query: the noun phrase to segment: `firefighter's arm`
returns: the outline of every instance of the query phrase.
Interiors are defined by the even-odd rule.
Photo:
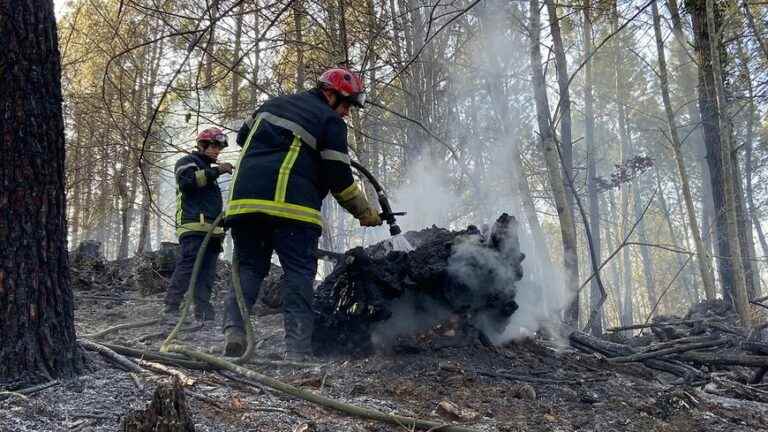
[[[330,191],[339,204],[360,221],[362,226],[374,226],[381,225],[381,220],[377,212],[366,198],[361,189],[355,182],[352,174],[347,143],[347,126],[340,118],[332,118],[325,128],[325,134],[320,151],[324,174]]]
[[[198,166],[192,158],[188,157],[184,157],[178,160],[175,167],[175,175],[180,191],[188,193],[200,188],[204,187],[210,183],[216,181],[219,175],[219,170],[212,168],[203,169]]]

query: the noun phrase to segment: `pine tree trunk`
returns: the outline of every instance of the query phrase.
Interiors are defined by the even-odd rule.
[[[587,150],[587,185],[589,200],[589,221],[592,238],[592,245],[594,255],[599,262],[601,258],[600,210],[597,182],[596,158],[598,154],[595,147],[594,130],[593,81],[593,68],[591,60],[587,60],[585,67],[584,107],[585,125],[585,143]],[[582,37],[584,46],[584,57],[589,59],[592,52],[592,37],[591,0],[583,0],[583,13],[584,21]],[[601,296],[598,281],[593,278],[590,289],[590,304],[592,311],[598,307]],[[597,336],[602,335],[602,308],[599,308],[597,317],[592,321],[590,331],[592,335]],[[593,264],[598,267],[602,264],[598,262]]]
[[[652,5],[656,43],[659,66],[659,72],[663,103],[668,123],[670,136],[683,192],[689,225],[698,257],[697,261],[703,286],[708,300],[715,299],[714,275],[710,265],[711,260],[706,254],[696,218],[696,212],[689,185],[689,181],[681,150],[681,142],[679,138],[675,116],[670,99],[668,76],[658,9],[655,0]]]
[[[623,67],[623,50],[620,35],[615,38],[613,43],[615,60],[614,77],[614,87],[616,94],[618,126],[621,145],[621,156],[622,162],[628,158],[631,145],[627,121],[627,115],[625,106]],[[623,248],[622,253],[622,279],[623,293],[621,321],[622,326],[627,326],[634,323],[634,306],[633,302],[634,290],[632,276],[631,248]],[[621,233],[622,239],[626,236],[630,228],[629,215],[630,185],[624,184],[621,190],[620,198],[621,212]],[[610,19],[612,32],[618,31],[618,17],[617,4],[615,0],[611,5],[612,9]]]
[[[0,242],[0,307],[3,313],[0,323],[0,391],[58,378],[72,376],[80,371],[83,360],[75,338],[72,291],[69,284],[64,174],[65,168],[64,120],[62,115],[61,68],[53,1],[5,0],[0,25],[0,38],[3,42],[3,54],[0,58],[0,113],[0,150],[4,156],[0,160]]]
[[[560,114],[560,141],[559,150],[555,147],[555,156],[559,161],[563,171],[562,175],[567,203],[566,211],[570,212],[569,219],[574,220],[574,192],[571,186],[574,177],[573,172],[572,124],[569,81],[566,58],[561,35],[559,20],[554,0],[545,0],[548,12],[556,69],[560,101],[558,105]],[[579,321],[579,296],[577,292],[571,304],[566,311],[566,322],[577,325]],[[579,280],[578,262],[575,255],[574,262],[569,265],[575,281]],[[574,251],[578,250],[576,230],[574,224],[573,231],[572,246]],[[557,147],[557,142],[553,142]]]
[[[545,159],[550,184],[554,198],[559,220],[563,246],[563,254],[566,273],[566,287],[570,292],[575,293],[579,283],[576,238],[576,230],[562,176],[560,160],[556,146],[556,138],[551,122],[551,116],[546,91],[546,84],[542,64],[540,48],[540,20],[538,0],[530,0],[531,16],[529,26],[531,38],[530,45],[531,66],[533,78],[532,82],[536,105],[540,142]],[[578,325],[571,311],[565,318],[565,322],[569,325],[574,326]]]
[[[729,117],[729,106],[726,97],[723,81],[720,53],[720,33],[716,24],[713,0],[706,0],[707,45],[703,45],[700,49],[705,52],[709,48],[709,59],[714,90],[714,99],[717,115],[715,119],[719,135],[719,151],[722,163],[722,175],[721,179],[724,196],[723,208],[726,238],[731,259],[732,275],[732,291],[723,295],[730,294],[744,325],[751,325],[751,315],[749,311],[744,267],[742,259],[742,254],[738,222],[738,210],[740,198],[736,194],[738,189],[735,185],[736,181],[733,162],[732,127]]]

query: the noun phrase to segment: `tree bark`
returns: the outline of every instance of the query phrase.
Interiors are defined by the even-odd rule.
[[[584,21],[582,37],[584,48],[584,57],[588,59],[585,65],[584,107],[585,125],[585,142],[587,150],[587,184],[589,200],[590,229],[592,237],[592,244],[594,255],[599,262],[601,258],[600,205],[598,194],[596,162],[597,152],[595,148],[594,131],[593,80],[593,67],[590,58],[592,54],[592,35],[591,0],[583,0],[583,15]],[[597,309],[602,295],[597,279],[592,279],[590,290],[590,305],[592,310]],[[590,333],[596,337],[602,334],[602,308],[600,308],[596,317],[592,322]],[[598,261],[597,266],[601,265]]]
[[[724,211],[728,245],[731,259],[731,264],[733,273],[732,298],[743,324],[748,327],[751,323],[751,315],[749,311],[744,267],[742,259],[742,253],[738,223],[738,215],[739,199],[736,195],[737,191],[734,164],[732,160],[733,154],[731,123],[729,117],[729,106],[724,89],[720,50],[721,33],[718,29],[715,19],[714,4],[713,0],[706,0],[706,18],[709,54],[717,115],[716,119],[719,135],[723,174],[721,179],[724,196]],[[708,47],[702,47],[703,51]]]
[[[689,184],[689,180],[682,154],[680,141],[674,111],[671,104],[668,79],[668,75],[658,8],[654,0],[652,8],[656,43],[659,67],[659,72],[662,97],[675,159],[681,183],[689,225],[698,257],[697,261],[705,293],[708,300],[713,300],[715,296],[714,276],[710,264],[710,259],[707,255],[702,241],[698,223],[696,219],[696,212]]]
[[[64,172],[65,168],[65,144],[62,106],[60,53],[58,49],[56,24],[52,1],[7,0],[3,2],[3,18],[0,22],[0,38],[3,42],[4,53],[0,58],[0,70],[3,74],[0,84],[0,150],[4,156],[0,160],[0,247],[0,309],[4,312],[0,324],[0,391],[71,376],[81,371],[83,361],[75,336],[72,292],[69,286]]]
[[[302,25],[303,5],[303,0],[298,0],[293,2],[292,8],[293,10],[294,31],[295,39],[294,41],[296,53],[296,87],[299,91],[304,90],[306,78],[305,73],[303,37]]]
[[[541,147],[544,155],[550,184],[554,198],[559,220],[563,246],[563,254],[566,273],[566,288],[574,294],[578,288],[579,278],[576,241],[576,229],[563,180],[561,170],[561,165],[556,146],[556,138],[552,125],[540,50],[540,16],[538,0],[530,0],[531,15],[529,24],[531,65],[532,71],[532,82],[536,105]],[[567,325],[577,325],[572,312],[565,317]]]
[[[554,156],[560,160],[563,172],[562,176],[564,189],[566,194],[567,205],[564,210],[570,213],[569,217],[573,222],[574,194],[571,185],[573,178],[572,122],[568,70],[557,11],[554,0],[545,0],[549,17],[549,22],[553,44],[558,85],[560,99],[558,105],[561,116],[560,125],[560,140],[559,151],[556,146]],[[577,291],[574,298],[566,313],[566,322],[577,325],[579,320],[579,296]],[[570,268],[575,281],[579,280],[578,262],[576,261],[568,266]],[[573,252],[577,251],[577,241],[576,230],[574,224],[572,242]],[[577,261],[577,254],[572,258]],[[557,146],[557,142],[553,141],[553,145]]]
[[[622,162],[628,158],[631,146],[625,105],[624,80],[622,74],[623,54],[620,36],[613,41],[615,61],[614,76],[614,86],[617,104],[617,113],[619,134],[621,143],[621,156]],[[630,248],[625,248],[622,252],[622,276],[623,294],[621,320],[622,326],[631,325],[634,320],[634,306],[633,302],[634,290],[632,278],[632,265],[630,253]],[[620,203],[621,207],[621,232],[622,238],[626,237],[629,227],[629,213],[630,185],[625,183],[621,189]],[[612,32],[618,31],[618,19],[617,2],[613,1],[611,6],[612,10],[610,18]]]

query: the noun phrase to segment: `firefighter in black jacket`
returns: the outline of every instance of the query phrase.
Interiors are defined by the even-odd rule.
[[[195,260],[205,234],[211,229],[213,220],[222,212],[222,198],[217,179],[222,173],[233,173],[233,165],[224,162],[215,167],[210,166],[216,162],[220,152],[227,146],[226,135],[219,128],[208,128],[200,133],[197,138],[197,150],[179,159],[175,166],[175,175],[178,186],[177,193],[176,233],[179,238],[181,249],[165,300],[165,312],[169,319],[173,320],[177,319],[180,305],[189,286]],[[223,229],[217,227],[207,246],[204,258],[198,274],[194,299],[195,315],[198,320],[211,321],[215,319],[215,313],[210,301],[215,275],[217,257],[222,250]]]
[[[346,69],[336,68],[323,73],[315,89],[297,94],[272,98],[263,104],[241,127],[236,140],[242,149],[226,212],[227,225],[231,227],[235,250],[240,262],[240,277],[248,311],[255,302],[262,281],[269,271],[272,252],[277,252],[283,271],[283,310],[287,359],[300,360],[310,354],[313,327],[312,298],[317,265],[315,254],[322,229],[321,204],[328,192],[364,226],[380,226],[382,221],[353,179],[347,145],[347,127],[343,120],[352,106],[362,107],[364,100],[363,84],[360,76]],[[234,295],[231,291],[225,306],[225,356],[239,356],[244,352],[246,344],[242,318]]]

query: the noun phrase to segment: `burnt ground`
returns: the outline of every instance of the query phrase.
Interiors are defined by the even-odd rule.
[[[567,349],[558,350],[543,341],[528,341],[494,349],[475,342],[440,349],[434,344],[413,344],[407,349],[361,358],[321,358],[322,366],[306,368],[278,367],[255,367],[263,373],[339,400],[385,411],[449,422],[451,415],[436,407],[445,400],[464,410],[465,421],[459,421],[480,431],[744,431],[768,430],[768,411],[765,404],[719,397],[702,392],[700,388],[686,388],[669,384],[674,378],[637,364],[611,365],[597,357]],[[33,394],[27,399],[12,397],[0,402],[0,431],[118,431],[120,420],[130,409],[145,408],[157,383],[168,380],[167,375],[150,372],[134,375],[117,368],[96,353],[85,352],[91,361],[90,372],[76,379]],[[235,374],[179,369],[195,382],[185,388],[187,400],[197,431],[403,431],[408,429],[343,416],[301,400],[231,379]],[[106,294],[104,299],[92,292],[77,292],[77,334],[86,335],[116,324],[160,317],[162,306],[161,293],[143,298],[134,291]],[[280,313],[254,317],[259,357],[279,359],[282,348],[282,325]],[[170,326],[166,324],[120,331],[102,338],[103,342],[157,350]],[[222,339],[219,327],[210,325],[182,334],[182,342],[207,352],[218,352]],[[122,300],[108,300],[109,296],[120,296]]]

